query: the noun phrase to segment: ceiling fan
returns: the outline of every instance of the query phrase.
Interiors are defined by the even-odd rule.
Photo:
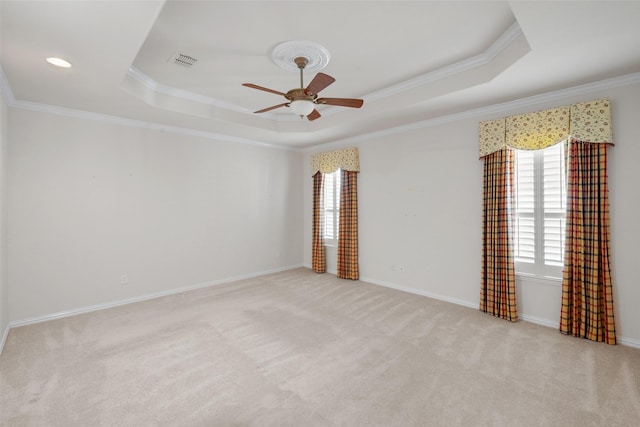
[[[254,112],[255,113],[262,113],[282,107],[290,107],[294,113],[302,118],[306,116],[310,122],[321,117],[320,113],[315,109],[315,105],[330,105],[359,108],[363,105],[363,99],[341,98],[318,98],[318,93],[327,87],[336,80],[332,77],[323,73],[318,73],[305,89],[303,81],[303,71],[308,63],[308,59],[304,57],[296,57],[294,61],[300,71],[300,88],[292,89],[285,93],[249,83],[243,83],[242,85],[248,87],[284,96],[289,101],[284,103],[265,108]]]

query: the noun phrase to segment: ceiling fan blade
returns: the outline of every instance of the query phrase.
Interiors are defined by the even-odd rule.
[[[321,117],[321,114],[315,109],[308,115],[307,116],[308,120],[311,121],[315,120]]]
[[[242,85],[246,87],[252,88],[268,92],[286,97],[286,94],[278,91],[267,88],[253,84],[249,83],[243,83]]]
[[[273,110],[274,109],[280,108],[284,106],[288,106],[289,105],[288,101],[287,103],[284,103],[273,106],[260,110],[253,112],[256,113],[262,113]]]
[[[361,99],[339,98],[320,98],[316,100],[317,105],[318,104],[331,105],[349,107],[356,108],[360,108],[363,104],[364,101]]]
[[[335,82],[335,78],[323,73],[318,73],[310,83],[307,87],[305,91],[309,94],[314,95],[318,94],[320,91],[327,87],[334,82]]]

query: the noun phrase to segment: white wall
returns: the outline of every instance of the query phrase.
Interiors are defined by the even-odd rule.
[[[7,215],[8,211],[7,206],[7,174],[8,142],[8,109],[3,97],[0,97],[0,351],[2,351],[4,334],[8,331],[9,316],[8,309],[8,290],[7,267]]]
[[[301,264],[310,265],[311,197],[310,154],[255,147],[10,108],[7,139],[6,109],[3,104],[2,147],[9,141],[9,201],[2,200],[2,220],[11,219],[8,249],[8,280],[3,280],[0,316],[7,320],[7,291],[10,297],[8,320],[17,321],[104,303]],[[482,161],[477,156],[477,123],[484,120],[603,97],[611,98],[615,146],[609,152],[613,269],[618,335],[622,342],[640,345],[640,287],[637,279],[640,197],[639,142],[640,85],[636,84],[570,96],[539,98],[504,111],[350,144],[359,146],[362,169],[359,178],[361,279],[476,307],[479,299]],[[519,306],[522,317],[550,325],[559,322],[560,286],[519,282]],[[335,251],[328,250],[328,267],[335,270]],[[120,274],[128,273],[129,285],[120,285]],[[336,144],[313,151],[336,149]]]
[[[640,223],[637,218],[640,207],[640,167],[640,122],[637,115],[640,110],[640,84],[572,96],[556,97],[551,101],[533,100],[512,110],[472,118],[350,144],[359,147],[361,167],[358,184],[360,263],[361,279],[475,307],[479,304],[481,249],[481,222],[482,162],[478,159],[477,128],[479,121],[582,101],[607,97],[611,99],[615,147],[610,150],[609,166],[614,286],[618,334],[622,342],[640,346],[640,290],[637,267],[639,257]],[[558,325],[561,289],[559,284],[519,283],[519,311],[524,318],[549,325]],[[305,265],[311,265],[311,202],[310,153],[306,153],[304,162],[305,244]],[[313,152],[335,149],[337,145],[315,148]],[[398,271],[401,264],[405,271]]]
[[[301,154],[297,152],[206,139],[109,123],[12,108],[9,117],[10,166],[9,193],[9,268],[10,320],[21,321],[89,306],[103,304],[302,264],[302,221]],[[128,275],[128,284],[122,285],[120,281],[123,273]]]

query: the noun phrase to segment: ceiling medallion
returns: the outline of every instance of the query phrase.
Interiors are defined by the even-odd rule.
[[[319,44],[314,42],[301,40],[302,41],[290,41],[281,43],[274,48],[272,53],[272,57],[277,66],[285,70],[298,73],[299,69],[295,62],[295,58],[305,58],[309,61],[305,67],[305,71],[312,72],[318,71],[326,67],[330,59],[330,55],[328,50]]]

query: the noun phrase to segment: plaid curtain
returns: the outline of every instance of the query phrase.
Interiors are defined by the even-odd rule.
[[[323,217],[323,205],[322,201],[324,176],[321,172],[317,172],[313,177],[313,212],[312,235],[312,270],[318,273],[324,273],[326,270],[326,258],[323,237],[323,228],[324,224]]]
[[[337,275],[339,278],[356,280],[359,278],[358,257],[358,220],[357,197],[357,172],[343,170],[341,174],[341,184],[338,243]]]
[[[506,147],[484,157],[483,200],[482,223],[483,229],[480,310],[501,318],[516,322],[518,318],[515,283],[515,268],[513,252],[513,246],[511,240],[513,224],[512,216],[514,163],[514,153],[510,148]]]
[[[560,332],[596,341],[603,341],[610,345],[616,343],[610,262],[610,225],[607,178],[607,144],[594,144],[572,141],[569,145],[565,256],[562,287],[562,301],[560,325]]]

